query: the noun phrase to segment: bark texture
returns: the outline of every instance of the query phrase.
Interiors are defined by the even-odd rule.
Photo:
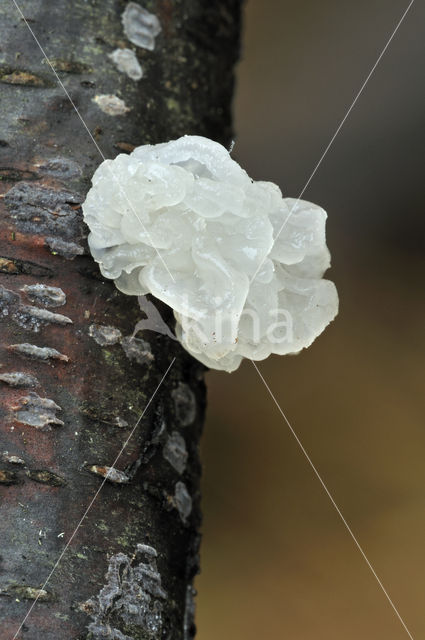
[[[135,299],[121,295],[110,282],[104,281],[88,253],[80,206],[101,157],[11,0],[3,0],[0,9],[0,369],[0,509],[0,603],[1,639],[12,640],[33,601],[38,600],[17,636],[20,640],[145,639],[188,640],[194,636],[192,579],[198,570],[200,511],[200,467],[198,450],[205,405],[204,369],[168,337],[145,331],[130,339],[136,322],[143,317]],[[203,134],[228,145],[231,134],[230,106],[233,87],[233,66],[239,53],[240,0],[145,0],[142,5],[157,16],[162,27],[153,51],[133,46],[125,36],[120,17],[127,3],[117,0],[17,0],[22,11],[106,158],[145,143],[155,143],[187,134]],[[175,361],[116,466],[43,592],[39,590],[174,357]],[[145,76],[137,82],[118,70],[108,54],[121,46],[134,49]],[[124,101],[127,110],[121,115],[111,115],[100,109],[98,95],[113,95]]]

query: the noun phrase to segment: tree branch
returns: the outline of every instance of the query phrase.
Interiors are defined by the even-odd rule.
[[[0,615],[3,639],[11,640],[31,606],[35,604],[17,637],[27,640],[126,639],[189,639],[194,636],[192,580],[198,569],[200,510],[200,465],[198,451],[205,406],[204,370],[169,337],[144,330],[132,338],[136,323],[143,318],[136,300],[120,294],[109,281],[104,281],[88,252],[80,205],[89,187],[91,175],[102,158],[13,3],[6,0],[0,9],[0,86],[3,124],[0,134],[0,437],[1,549],[0,572]],[[202,134],[228,145],[231,135],[230,106],[233,88],[233,66],[239,53],[240,0],[156,0],[142,5],[158,17],[161,27],[153,52],[130,44],[124,33],[120,17],[127,4],[119,0],[58,0],[17,2],[105,158],[143,144],[164,141],[185,134]],[[138,81],[119,70],[108,54],[123,47],[134,50],[144,76]],[[116,96],[112,103],[123,115],[111,115],[110,102],[98,96]],[[100,487],[100,492],[74,536],[75,529]],[[129,442],[112,471],[108,471],[128,438]],[[56,562],[68,542],[67,550],[56,568]]]

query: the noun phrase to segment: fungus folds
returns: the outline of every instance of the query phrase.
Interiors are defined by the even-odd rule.
[[[118,289],[127,294],[139,296],[149,292],[173,308],[176,321],[176,336],[188,352],[210,368],[234,371],[244,357],[260,361],[273,353],[282,354],[295,353],[310,345],[337,313],[338,297],[334,284],[322,277],[331,262],[325,239],[326,212],[320,207],[305,201],[282,197],[280,189],[274,183],[252,180],[223,146],[206,138],[195,136],[185,136],[180,139],[161,144],[139,146],[130,155],[120,154],[113,160],[105,160],[96,171],[83,208],[85,220],[90,229],[89,242],[91,252],[105,277],[114,280]]]

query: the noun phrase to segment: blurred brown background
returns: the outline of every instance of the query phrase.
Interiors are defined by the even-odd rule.
[[[328,277],[336,282],[340,296],[340,315],[310,349],[295,357],[272,358],[258,365],[415,639],[425,638],[425,436],[423,362],[424,348],[424,118],[425,4],[416,1],[303,196],[328,210],[328,241],[334,262]],[[204,534],[198,604],[199,640],[256,640],[265,638],[297,640],[401,640],[408,637],[251,364],[246,362],[236,374],[208,373],[209,406],[204,445]],[[286,196],[297,197],[409,2],[395,0],[333,1],[249,0],[246,7],[243,59],[239,68],[235,111],[236,143],[234,155],[254,178],[276,181]]]

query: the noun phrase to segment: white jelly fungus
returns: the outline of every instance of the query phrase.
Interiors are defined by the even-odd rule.
[[[161,31],[161,26],[157,17],[135,2],[129,2],[126,7],[122,15],[122,21],[124,32],[128,39],[137,46],[148,50],[153,51],[155,47],[155,39]]]
[[[90,229],[89,243],[92,254],[105,277],[113,279],[118,289],[129,295],[143,295],[150,292],[174,309],[177,338],[189,352],[208,367],[229,371],[235,370],[244,357],[260,361],[272,353],[281,354],[295,353],[310,345],[337,313],[338,297],[334,283],[321,278],[331,262],[325,239],[326,212],[320,207],[305,201],[282,197],[280,190],[274,183],[251,180],[221,144],[199,136],[185,136],[163,144],[139,146],[129,155],[120,154],[113,160],[105,160],[96,171],[83,208],[85,220]]]
[[[108,56],[116,66],[119,71],[126,74],[132,79],[136,81],[140,80],[143,76],[143,71],[134,51],[126,48],[118,48],[108,55]]]

